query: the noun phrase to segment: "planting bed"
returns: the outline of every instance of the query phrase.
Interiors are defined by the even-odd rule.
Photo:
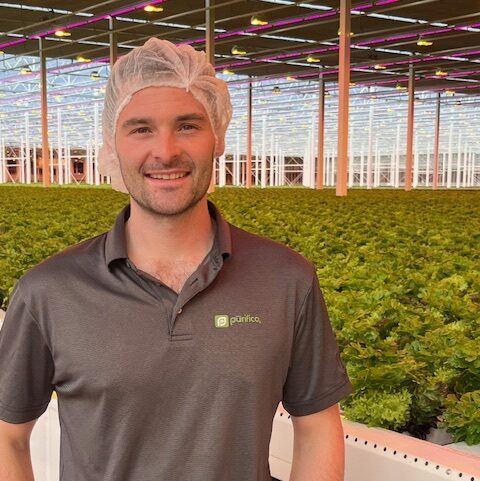
[[[302,253],[315,263],[330,314],[355,391],[342,405],[347,419],[412,434],[423,439],[431,427],[446,427],[455,440],[475,444],[480,442],[480,191],[475,191],[350,191],[346,198],[337,198],[333,191],[316,191],[301,189],[250,190],[227,188],[216,191],[211,197],[229,220],[243,228],[279,241]],[[107,230],[129,197],[106,189],[53,188],[46,190],[34,187],[2,186],[0,190],[0,302],[7,306],[9,293],[16,280],[30,267],[67,246]]]

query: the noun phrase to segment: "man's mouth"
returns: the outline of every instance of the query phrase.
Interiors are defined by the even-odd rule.
[[[190,174],[187,172],[178,172],[176,173],[167,173],[163,174],[147,173],[146,176],[150,178],[162,180],[175,180],[186,176]]]

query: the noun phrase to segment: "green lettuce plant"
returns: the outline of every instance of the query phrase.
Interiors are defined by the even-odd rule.
[[[446,428],[453,436],[455,441],[465,441],[468,445],[480,444],[480,389],[466,393],[459,397],[452,395],[448,396],[446,402],[446,408],[443,414],[443,421],[442,426]]]
[[[453,190],[447,191],[351,190],[347,197],[337,198],[333,189],[320,190],[282,188],[257,189],[222,188],[210,196],[228,220],[245,229],[283,243],[306,256],[314,263],[342,354],[355,391],[343,404],[349,417],[366,423],[409,432],[421,438],[444,415],[446,428],[456,430],[458,439],[473,439],[467,419],[477,398],[471,394],[480,390],[480,217],[479,191]],[[106,188],[33,188],[1,185],[0,190],[0,303],[6,308],[12,285],[32,266],[69,245],[108,230],[117,213],[128,201],[128,197]],[[470,430],[457,428],[450,413],[461,408]]]

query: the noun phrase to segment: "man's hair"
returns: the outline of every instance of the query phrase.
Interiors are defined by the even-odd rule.
[[[208,61],[204,52],[198,51],[188,45],[175,45],[169,41],[150,38],[143,46],[138,47],[119,59],[114,65],[106,87],[104,108],[102,117],[103,145],[99,154],[99,170],[102,175],[111,176],[112,187],[123,192],[127,192],[120,170],[119,162],[115,147],[115,136],[118,118],[122,110],[130,101],[133,94],[147,87],[172,87],[183,88],[204,106],[209,118],[217,144],[223,142],[232,114],[232,107],[227,86],[223,80],[216,78],[214,69]]]

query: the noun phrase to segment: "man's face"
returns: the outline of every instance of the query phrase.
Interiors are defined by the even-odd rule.
[[[144,209],[152,213],[169,216],[181,214],[195,205],[205,197],[211,178],[215,145],[215,139],[206,110],[191,94],[180,88],[160,87],[148,87],[134,94],[119,116],[116,131],[115,143],[124,182],[133,200]]]

